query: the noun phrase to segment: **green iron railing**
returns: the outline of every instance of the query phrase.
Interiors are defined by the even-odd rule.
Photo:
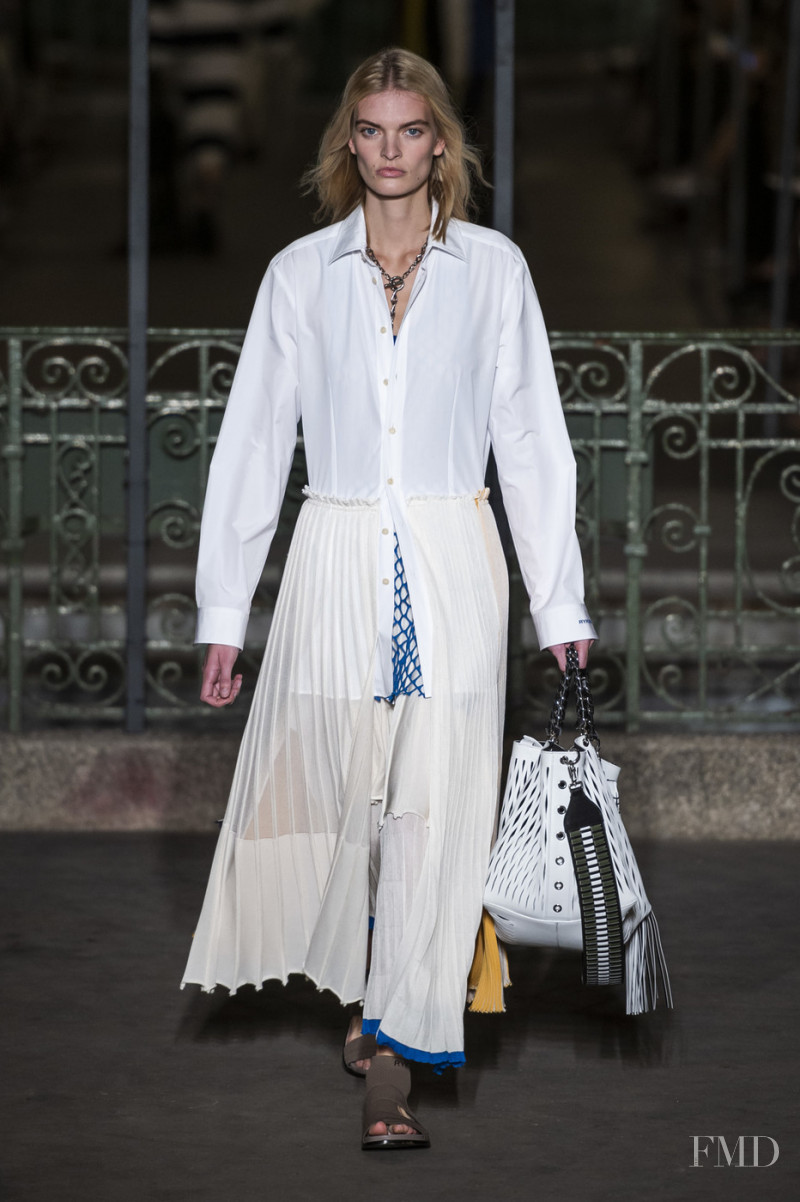
[[[592,688],[604,725],[787,728],[800,714],[800,335],[734,331],[683,334],[557,333],[550,339],[579,469],[578,527],[584,551],[588,601],[601,635],[592,659]],[[0,713],[11,731],[47,723],[123,722],[125,690],[125,418],[127,371],[125,330],[71,329],[0,330],[0,610],[3,678]],[[147,718],[152,722],[211,717],[198,701],[199,653],[192,645],[194,560],[207,469],[241,342],[241,331],[153,330],[149,338],[148,432],[149,480],[146,640]],[[511,570],[509,709],[512,730],[538,722],[547,710],[554,683],[548,656],[539,654],[513,556]],[[246,679],[254,681],[305,476],[301,439],[273,552],[256,595],[244,656]],[[777,349],[782,348],[782,386],[768,375]],[[241,714],[214,715],[215,721],[241,721]]]

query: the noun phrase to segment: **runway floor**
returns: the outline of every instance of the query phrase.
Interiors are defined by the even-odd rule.
[[[512,951],[513,984],[504,1017],[467,1016],[467,1067],[438,1078],[421,1070],[413,1100],[432,1133],[432,1149],[414,1154],[365,1156],[360,1150],[360,1082],[342,1072],[339,1056],[345,1021],[340,1005],[302,980],[216,996],[177,990],[213,849],[212,836],[53,834],[3,836],[2,860],[4,975],[3,1039],[4,1151],[0,1193],[3,1199],[114,1202],[292,1199],[536,1199],[540,1202],[625,1202],[718,1199],[791,1199],[799,1196],[798,1060],[797,851],[795,843],[638,843],[637,851],[667,951],[676,1003],[675,1012],[626,1019],[616,990],[584,990],[574,956]],[[703,1138],[703,1167],[693,1168],[693,1136],[724,1136],[729,1150],[745,1135],[746,1166],[714,1167],[721,1146]],[[749,1168],[754,1134],[777,1140],[780,1157],[771,1167]],[[772,1159],[772,1143],[759,1142],[760,1159]]]

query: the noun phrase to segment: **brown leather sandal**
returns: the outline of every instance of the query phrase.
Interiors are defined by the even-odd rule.
[[[411,1075],[407,1064],[397,1056],[377,1055],[372,1060],[367,1075],[363,1120],[362,1150],[398,1150],[430,1147],[430,1138],[426,1130],[408,1107],[408,1095],[411,1085]],[[413,1134],[392,1132],[391,1127],[403,1124],[415,1128]],[[379,1122],[385,1123],[387,1130],[385,1134],[370,1134],[370,1127]]]
[[[362,1060],[371,1059],[377,1055],[377,1044],[374,1034],[358,1036],[345,1042],[342,1053],[343,1064],[346,1071],[357,1077],[365,1077],[367,1073],[364,1069],[357,1067],[357,1062]]]

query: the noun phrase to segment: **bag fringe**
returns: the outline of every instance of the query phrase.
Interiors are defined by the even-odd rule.
[[[504,988],[511,985],[506,954],[497,938],[493,918],[484,908],[476,939],[475,952],[468,979],[468,989],[473,995],[469,1005],[470,1012],[481,1013],[505,1013]]]
[[[625,946],[626,1014],[635,1015],[656,1009],[658,1000],[658,975],[660,974],[664,994],[665,1006],[673,1008],[672,992],[658,925],[654,914],[651,910],[632,933]]]

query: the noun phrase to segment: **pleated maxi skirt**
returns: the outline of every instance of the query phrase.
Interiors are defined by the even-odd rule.
[[[379,708],[373,696],[377,627],[375,588],[379,526],[378,504],[309,495],[298,518],[207,887],[183,982],[231,990],[300,972],[347,1004],[365,995],[369,906],[370,817]],[[428,830],[425,853],[380,1025],[385,1041],[419,1050],[421,1059],[455,1064],[463,1060],[463,1014],[498,799],[504,707],[508,592],[506,565],[485,489],[476,496],[411,498],[407,510],[431,613],[433,679],[425,682],[427,772],[419,812],[427,814]]]

